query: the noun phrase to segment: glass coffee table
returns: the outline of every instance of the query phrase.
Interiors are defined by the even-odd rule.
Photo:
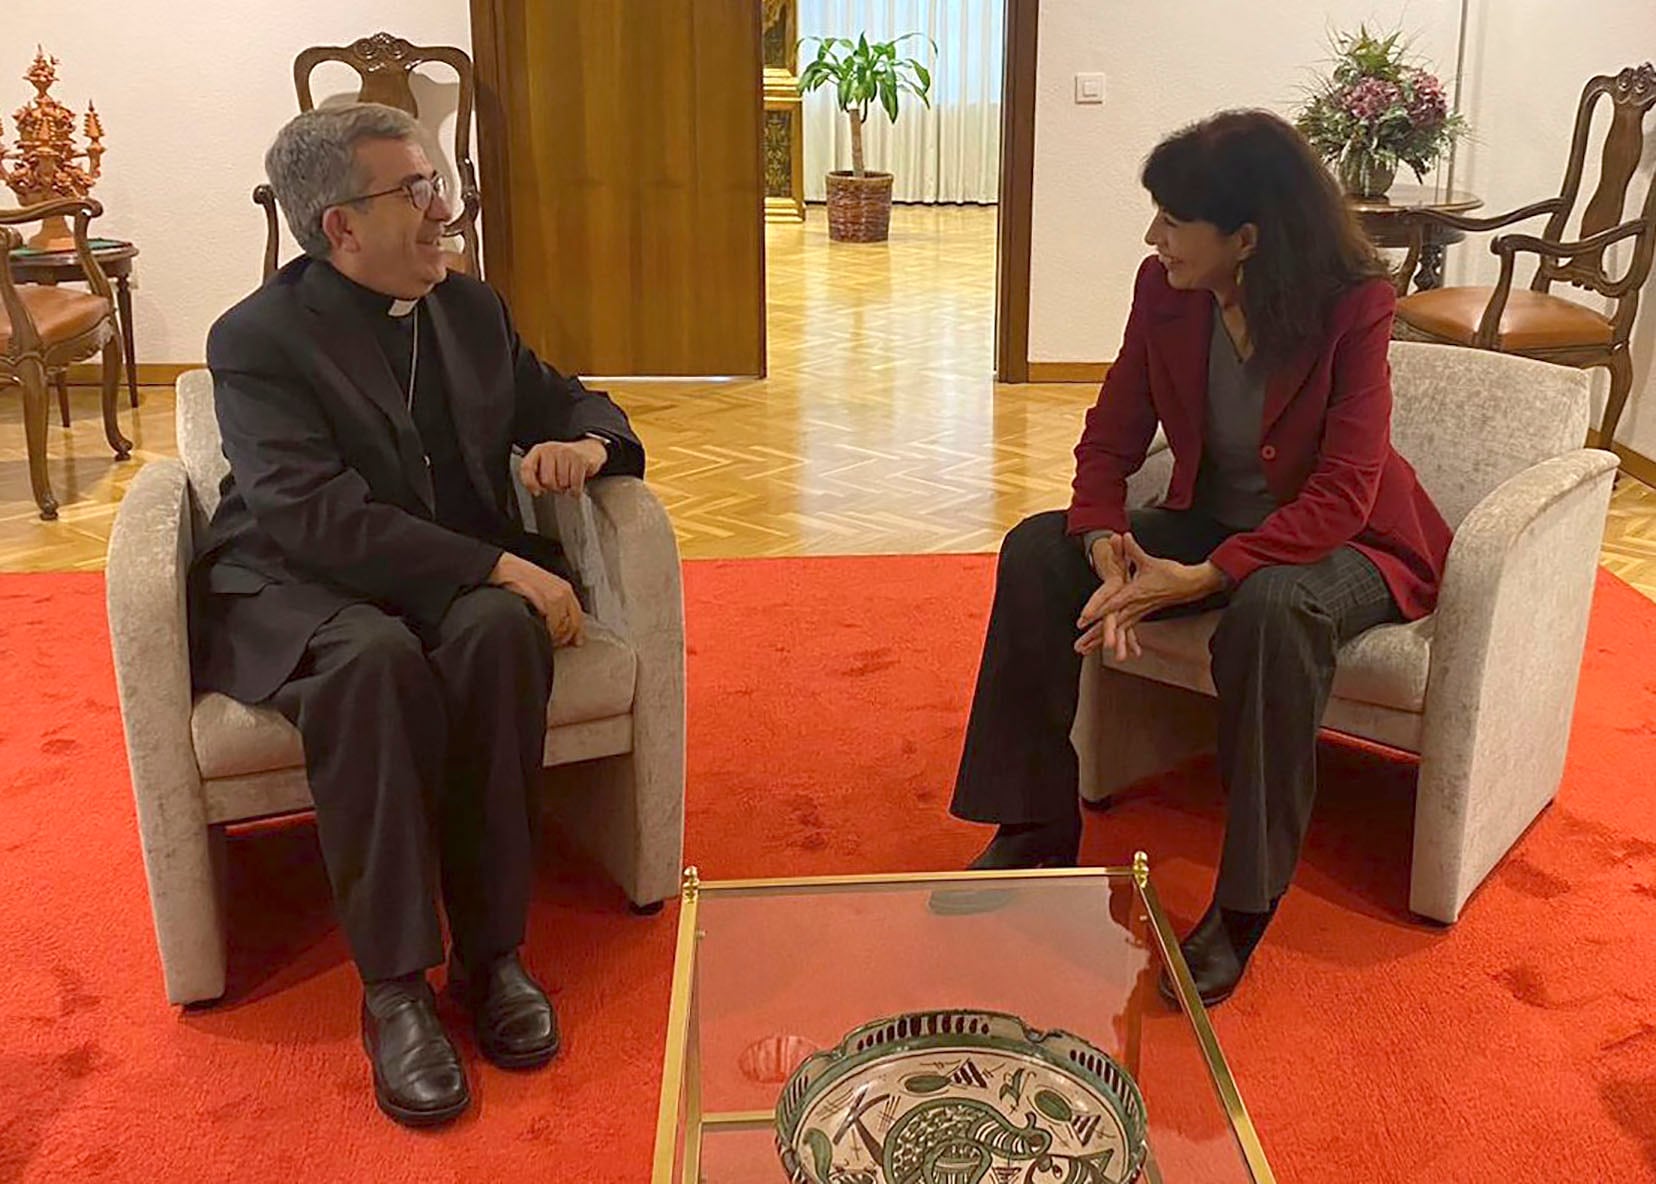
[[[694,867],[685,872],[651,1184],[787,1184],[774,1139],[774,1108],[789,1073],[809,1053],[835,1047],[849,1030],[880,1017],[939,1008],[1010,1012],[1037,1030],[1067,1030],[1113,1057],[1137,1080],[1147,1118],[1149,1152],[1141,1179],[1154,1184],[1264,1184],[1275,1179],[1190,977],[1141,853],[1131,867],[701,882]],[[1157,979],[1170,966],[1181,1005],[1175,1011],[1158,994]],[[996,1166],[983,1184],[1024,1179],[1024,1169]],[[879,1115],[869,1114],[869,1127],[878,1140]]]

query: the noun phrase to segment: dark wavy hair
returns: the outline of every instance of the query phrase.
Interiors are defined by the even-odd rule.
[[[1254,350],[1254,363],[1267,370],[1282,365],[1321,334],[1327,310],[1338,294],[1369,278],[1389,275],[1386,265],[1356,223],[1338,184],[1297,128],[1270,112],[1255,110],[1224,111],[1187,127],[1158,143],[1145,162],[1141,181],[1161,210],[1181,221],[1207,221],[1229,235],[1248,222],[1258,227],[1257,249],[1243,265],[1240,298]]]

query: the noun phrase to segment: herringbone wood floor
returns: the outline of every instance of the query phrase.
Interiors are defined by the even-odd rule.
[[[1066,503],[1073,442],[1094,390],[1078,385],[1000,387],[992,382],[993,209],[898,207],[889,245],[830,244],[818,209],[803,226],[768,226],[770,374],[760,381],[605,383],[633,417],[651,456],[650,480],[670,509],[686,557],[990,550],[1022,515]],[[115,506],[143,461],[173,452],[172,395],[168,388],[147,388],[141,409],[122,413],[135,446],[133,462],[114,464],[101,439],[94,390],[76,390],[73,428],[51,428],[52,478],[62,506],[60,522],[40,523],[30,498],[18,399],[0,403],[0,571],[101,567]],[[1603,554],[1606,566],[1656,598],[1656,492],[1624,477],[1614,501]]]

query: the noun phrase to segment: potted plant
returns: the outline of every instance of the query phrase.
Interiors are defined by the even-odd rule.
[[[800,72],[799,88],[802,95],[832,83],[837,104],[850,122],[853,168],[849,171],[830,171],[827,176],[827,198],[830,240],[880,243],[888,238],[893,177],[889,172],[867,172],[864,161],[863,128],[873,104],[877,102],[893,122],[899,114],[899,96],[907,91],[929,106],[930,73],[919,60],[898,57],[898,47],[902,42],[925,34],[911,33],[887,42],[870,43],[864,33],[855,42],[847,38],[806,38],[799,43],[817,42],[817,57]]]
[[[1334,39],[1335,59],[1330,75],[1320,78],[1307,103],[1298,111],[1295,123],[1322,157],[1334,168],[1347,192],[1358,197],[1379,197],[1392,185],[1399,162],[1407,164],[1419,180],[1467,129],[1462,115],[1450,113],[1440,80],[1409,55],[1399,31],[1379,38],[1360,26],[1356,34],[1337,34]]]

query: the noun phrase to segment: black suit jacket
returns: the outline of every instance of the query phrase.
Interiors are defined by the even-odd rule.
[[[215,322],[206,347],[223,447],[231,468],[206,537],[198,548],[192,583],[192,657],[197,685],[252,703],[266,699],[292,674],[316,628],[349,603],[373,603],[423,629],[438,622],[458,593],[484,582],[501,553],[521,537],[509,469],[512,448],[600,433],[610,444],[604,474],[643,475],[644,453],[624,414],[611,400],[544,364],[519,340],[500,297],[487,284],[453,273],[424,300],[466,470],[485,504],[499,514],[498,529],[486,540],[451,531],[435,522],[432,483],[418,431],[359,304],[331,266],[302,256]],[[549,566],[557,559],[541,548],[529,556]]]

